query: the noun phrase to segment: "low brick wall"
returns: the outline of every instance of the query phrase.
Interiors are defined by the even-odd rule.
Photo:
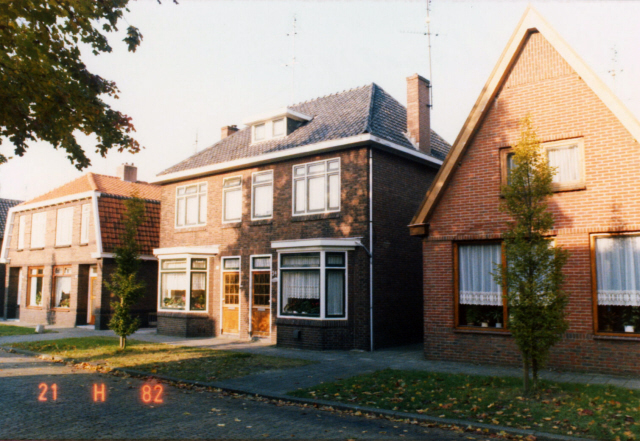
[[[210,337],[214,336],[214,320],[206,314],[191,314],[179,313],[159,312],[157,315],[157,334],[181,337]]]

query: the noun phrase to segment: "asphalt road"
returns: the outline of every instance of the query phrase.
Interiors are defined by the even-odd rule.
[[[433,440],[481,439],[471,434],[405,424],[382,419],[374,419],[251,399],[244,396],[234,396],[208,391],[186,390],[166,384],[151,384],[136,378],[123,378],[0,351],[0,439],[61,439],[94,439],[98,438],[137,439],[145,438],[164,439],[170,438],[267,439],[395,439],[399,438]]]

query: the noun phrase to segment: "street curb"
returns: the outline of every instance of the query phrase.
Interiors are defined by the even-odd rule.
[[[463,428],[481,429],[487,433],[498,434],[503,433],[525,437],[532,436],[541,441],[593,441],[593,439],[582,438],[523,429],[500,426],[464,420],[437,417],[414,413],[400,412],[363,406],[345,404],[322,400],[309,399],[274,393],[250,391],[226,386],[213,382],[203,382],[188,380],[126,368],[111,367],[109,372],[119,372],[138,377],[156,378],[162,380],[202,387],[214,388],[224,392],[254,396],[297,404],[303,404],[329,408],[336,410],[360,412],[364,414],[383,416],[390,418],[422,422],[448,426],[457,426]],[[82,363],[77,360],[44,354],[22,349],[0,346],[0,350],[9,353],[16,353],[35,357],[46,360],[69,363]],[[94,364],[88,363],[93,366],[100,366]]]

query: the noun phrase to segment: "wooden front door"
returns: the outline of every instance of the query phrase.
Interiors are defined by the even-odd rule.
[[[223,272],[223,291],[222,324],[222,333],[228,333],[235,334],[239,333],[239,314],[240,310],[239,305],[239,286],[240,272]]]
[[[270,333],[270,272],[253,272],[251,306],[252,336],[265,337],[269,337]]]
[[[95,318],[94,311],[96,299],[99,293],[99,286],[97,276],[97,266],[91,266],[89,276],[89,283],[87,309],[87,323],[92,325],[95,324]]]

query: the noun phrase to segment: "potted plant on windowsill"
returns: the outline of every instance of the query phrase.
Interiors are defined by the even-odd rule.
[[[492,311],[492,315],[491,317],[495,323],[495,328],[502,328],[503,326],[503,312],[501,309],[497,309],[494,311]]]
[[[479,312],[476,305],[469,305],[465,315],[466,319],[466,325],[469,326],[475,326],[475,325],[479,320]]]
[[[638,318],[640,318],[640,314],[637,307],[630,307],[626,308],[623,314],[623,322],[625,333],[635,333],[636,323],[638,322]]]

